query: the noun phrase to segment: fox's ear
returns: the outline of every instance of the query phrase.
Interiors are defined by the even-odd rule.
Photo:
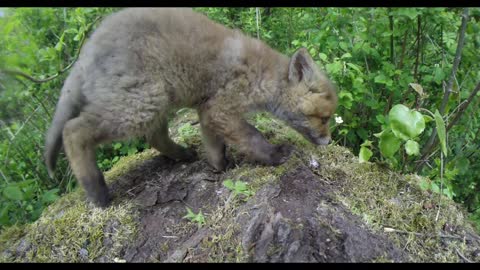
[[[289,82],[297,83],[303,80],[309,81],[313,79],[314,71],[314,66],[315,64],[312,58],[308,52],[306,48],[299,48],[293,55],[290,60],[289,67],[288,76]]]

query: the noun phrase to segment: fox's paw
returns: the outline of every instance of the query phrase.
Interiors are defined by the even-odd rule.
[[[287,161],[290,157],[293,151],[293,146],[286,144],[280,144],[282,145],[275,146],[275,150],[274,151],[271,155],[269,164],[274,165],[274,166],[282,164]]]
[[[87,190],[87,200],[92,203],[96,207],[103,208],[107,208],[110,204],[111,200],[111,196],[109,191],[107,187],[102,185],[93,190],[94,189]]]

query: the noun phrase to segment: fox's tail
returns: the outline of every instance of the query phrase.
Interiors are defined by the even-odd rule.
[[[62,144],[62,137],[63,129],[67,121],[77,116],[79,111],[78,101],[75,100],[75,95],[65,93],[62,88],[62,94],[57,105],[55,113],[53,119],[52,123],[46,135],[46,139],[44,153],[44,158],[47,168],[49,176],[53,179],[56,162]]]

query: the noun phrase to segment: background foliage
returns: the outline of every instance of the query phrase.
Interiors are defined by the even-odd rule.
[[[239,28],[252,37],[258,37],[274,48],[288,55],[300,47],[306,47],[320,67],[324,68],[338,86],[339,104],[336,123],[332,123],[333,137],[338,144],[351,148],[363,162],[368,160],[383,163],[398,171],[413,172],[427,176],[429,180],[422,184],[426,189],[446,195],[465,205],[473,220],[480,224],[480,197],[479,155],[480,115],[477,85],[480,81],[479,57],[480,45],[480,9],[471,7],[465,17],[464,38],[462,43],[462,16],[465,10],[457,8],[196,8],[212,19],[233,28]],[[102,18],[116,10],[111,8],[16,8],[2,10],[0,21],[0,158],[0,226],[35,221],[45,207],[61,195],[74,189],[76,184],[64,156],[60,159],[54,180],[48,177],[42,158],[44,134],[50,123],[62,84],[84,41]],[[104,171],[109,168],[122,156],[141,151],[149,146],[141,139],[125,142],[117,142],[99,147],[97,154],[99,165]],[[461,56],[457,70],[453,68],[456,55]],[[445,89],[451,90],[443,105]]]

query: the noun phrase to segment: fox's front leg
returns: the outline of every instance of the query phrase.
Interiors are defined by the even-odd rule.
[[[231,114],[215,108],[214,106],[201,111],[202,127],[202,131],[206,130],[211,133],[215,133],[218,137],[223,138],[226,143],[237,146],[239,151],[245,154],[249,160],[255,161],[267,165],[278,165],[284,163],[289,157],[293,148],[288,145],[271,145],[256,128],[249,124],[237,114]],[[218,167],[224,169],[225,160],[224,155],[224,149],[220,144],[213,148],[218,150],[213,152],[217,156],[209,157],[209,161],[214,168]],[[206,144],[207,150],[211,145]],[[212,164],[212,159],[215,162]],[[213,142],[214,140],[209,140]]]
[[[207,114],[199,110],[199,117],[201,129],[202,137],[202,141],[209,164],[218,172],[225,171],[228,163],[225,154],[226,148],[224,140],[220,135],[215,133],[215,132],[208,123],[207,118]]]

